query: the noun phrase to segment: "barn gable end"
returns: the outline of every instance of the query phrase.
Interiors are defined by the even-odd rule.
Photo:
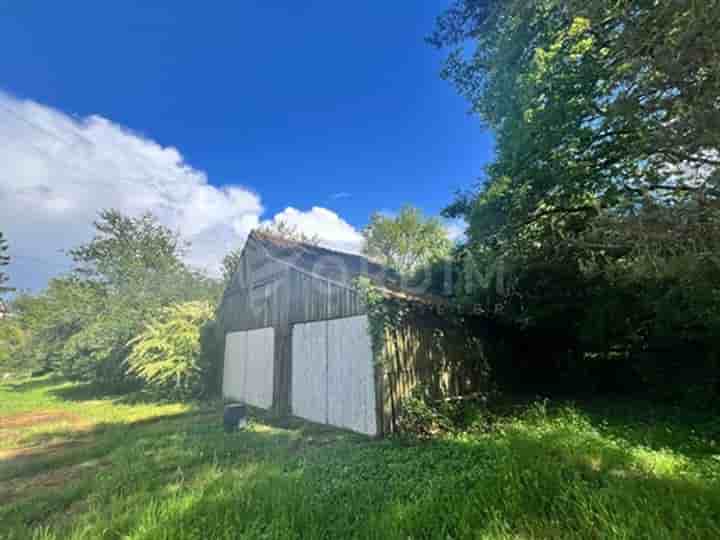
[[[376,279],[384,279],[385,269],[359,256],[338,253],[315,246],[311,246],[256,232],[251,234],[243,251],[238,269],[225,293],[219,312],[221,328],[224,335],[266,328],[274,328],[273,407],[276,413],[283,415],[291,413],[292,341],[292,328],[295,324],[365,315],[366,310],[361,297],[352,284],[358,276],[372,276]]]

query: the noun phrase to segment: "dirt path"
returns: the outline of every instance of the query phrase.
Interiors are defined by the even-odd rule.
[[[64,411],[51,409],[41,410],[0,417],[0,430],[13,429],[36,426],[42,424],[55,423],[88,424],[85,420],[78,415]]]
[[[55,409],[44,409],[0,417],[0,440],[5,448],[0,450],[0,471],[17,468],[30,463],[35,459],[51,457],[91,444],[92,440],[88,436],[88,432],[94,427],[93,423],[74,413]],[[0,492],[4,491],[6,487],[4,482]]]

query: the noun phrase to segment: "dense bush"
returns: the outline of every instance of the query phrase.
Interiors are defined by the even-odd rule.
[[[22,366],[21,359],[25,351],[29,341],[29,336],[27,332],[17,320],[11,317],[0,319],[0,373],[4,372],[15,371]]]
[[[401,434],[413,436],[422,439],[427,439],[439,434],[450,431],[453,426],[451,420],[438,406],[438,404],[431,401],[426,397],[426,393],[421,389],[416,389],[411,396],[403,401],[400,414],[398,420],[398,427]]]
[[[409,436],[420,439],[429,439],[435,436],[462,431],[486,431],[492,422],[492,415],[490,406],[501,402],[501,396],[495,389],[489,392],[448,399],[432,399],[426,388],[417,387],[408,398],[402,401],[398,422],[399,433],[404,436]]]
[[[213,308],[206,302],[188,302],[163,309],[158,316],[150,321],[142,333],[130,341],[131,351],[125,363],[129,375],[136,376],[147,383],[149,387],[168,395],[184,398],[205,395],[212,386],[212,360],[205,357],[202,353],[201,339],[204,326],[210,322],[213,316]]]

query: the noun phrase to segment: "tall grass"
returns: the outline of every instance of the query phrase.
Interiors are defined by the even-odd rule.
[[[430,442],[378,441],[294,422],[282,427],[257,420],[247,432],[224,434],[217,414],[192,415],[124,430],[122,440],[113,439],[86,472],[61,487],[32,486],[0,509],[1,533],[7,538],[79,539],[102,538],[155,539],[264,538],[396,538],[485,539],[534,538],[720,538],[720,458],[714,432],[705,437],[697,427],[712,431],[713,418],[698,417],[689,423],[673,415],[619,416],[606,410],[575,407],[549,408],[540,403],[519,414],[495,420],[491,431],[466,432]],[[111,425],[98,438],[109,437],[114,429]]]

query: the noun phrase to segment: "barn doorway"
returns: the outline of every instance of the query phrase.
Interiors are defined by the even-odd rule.
[[[228,333],[226,336],[223,383],[223,397],[234,399],[258,408],[269,409],[273,404],[274,346],[274,328],[264,328],[255,330]]]
[[[374,436],[378,433],[373,355],[368,328],[368,317],[360,316],[296,324],[292,328],[292,356],[291,399],[292,413],[296,416],[312,421],[331,425]]]

